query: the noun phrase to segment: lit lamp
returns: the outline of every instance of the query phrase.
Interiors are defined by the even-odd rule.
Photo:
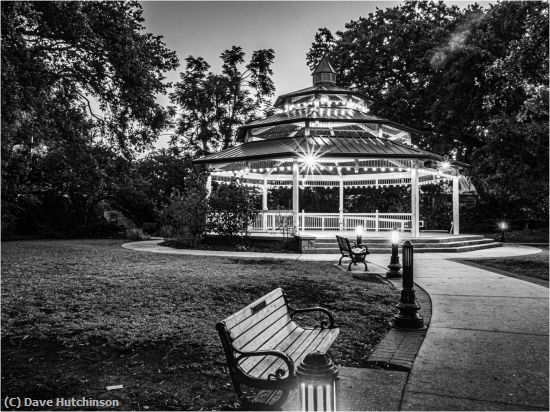
[[[317,351],[307,354],[296,370],[296,377],[299,385],[301,405],[301,411],[336,411],[336,383],[338,374],[338,370],[328,355]]]
[[[355,230],[357,239],[357,245],[358,245],[362,244],[362,240],[363,228],[362,226],[357,226]]]
[[[398,232],[395,228],[392,232],[391,240],[392,244],[392,253],[391,258],[389,266],[388,264],[389,271],[386,272],[386,278],[394,278],[401,277],[401,273],[400,270],[402,266],[399,262],[398,250],[398,246],[399,236]]]
[[[499,224],[500,230],[501,228],[500,237],[500,242],[506,242],[505,235],[505,231],[507,228],[507,223],[503,221]]]

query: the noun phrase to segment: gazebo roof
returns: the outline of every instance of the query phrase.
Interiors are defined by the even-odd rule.
[[[298,157],[306,151],[314,150],[325,161],[333,161],[337,159],[374,160],[379,159],[411,161],[416,160],[431,160],[443,162],[445,157],[418,148],[411,144],[411,133],[421,133],[417,130],[369,113],[368,101],[363,94],[336,86],[335,81],[335,72],[328,59],[323,58],[313,73],[313,86],[280,96],[274,104],[280,109],[274,115],[253,121],[238,128],[236,139],[243,144],[194,160],[196,164],[217,164],[258,160],[271,160]]]
[[[200,158],[193,162],[198,164],[205,163],[209,164],[235,162],[250,160],[291,157],[302,155],[309,148],[320,149],[319,158],[331,157],[377,159],[381,158],[390,159],[403,159],[444,160],[443,157],[418,148],[402,144],[364,132],[359,137],[351,131],[347,137],[321,136],[309,136],[261,140],[251,142]]]
[[[310,120],[325,122],[338,121],[346,121],[356,123],[384,124],[396,127],[396,128],[414,133],[421,133],[417,130],[400,124],[384,118],[359,111],[360,110],[345,108],[331,108],[310,107],[299,109],[288,112],[277,113],[264,119],[260,119],[250,122],[245,125],[240,127],[237,133],[237,141],[242,141],[248,129],[260,126],[264,127],[280,125],[295,122]]]
[[[365,100],[369,101],[367,97],[363,94],[359,92],[348,89],[342,88],[334,84],[326,83],[319,83],[312,86],[289,93],[278,96],[274,104],[274,107],[279,108],[283,106],[284,102],[291,98],[314,93],[331,94],[336,94],[351,95],[359,97]]]

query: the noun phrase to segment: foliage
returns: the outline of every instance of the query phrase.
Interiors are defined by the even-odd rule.
[[[170,227],[171,231],[170,236],[175,238],[180,241],[188,242],[192,246],[196,246],[200,240],[206,228],[207,204],[207,193],[204,175],[194,175],[192,179],[190,178],[186,188],[183,192],[174,191],[169,202],[163,210],[163,220],[165,224],[165,228]]]
[[[463,9],[441,2],[410,2],[377,11],[350,23],[334,35],[328,29],[319,29],[308,55],[308,62],[312,68],[326,52],[336,67],[339,85],[358,89],[372,99],[371,112],[424,131],[413,142],[426,149],[473,164],[472,177],[484,204],[494,213],[521,216],[548,216],[548,4],[538,2],[501,2],[484,9],[475,4]]]
[[[131,228],[126,231],[126,237],[131,240],[135,241],[139,241],[146,240],[150,239],[150,236],[144,233],[142,228]]]
[[[181,146],[195,155],[203,155],[231,147],[234,142],[234,138],[237,127],[251,120],[270,104],[267,98],[273,94],[274,86],[271,78],[272,72],[271,67],[274,57],[274,50],[266,49],[254,51],[244,71],[239,67],[245,63],[245,54],[241,47],[235,46],[219,55],[223,62],[221,75],[209,72],[210,66],[203,58],[190,56],[186,60],[186,71],[180,74],[181,81],[175,85],[175,90],[171,95],[171,101],[182,110],[177,123],[177,133],[173,141],[174,146],[180,143],[178,139],[182,138]]]
[[[159,149],[149,153],[145,158],[139,160],[135,162],[136,173],[148,183],[144,190],[147,196],[158,210],[162,210],[169,201],[175,191],[184,192],[189,184],[194,185],[196,179],[189,154],[182,153],[174,147],[166,149]]]
[[[220,235],[229,237],[235,245],[240,238],[246,238],[249,233],[249,228],[257,215],[258,211],[254,206],[257,201],[258,193],[254,188],[250,188],[243,184],[237,179],[232,179],[229,184],[220,184],[217,189],[212,191],[208,203],[210,215],[207,225],[207,229]]]
[[[29,136],[44,143],[60,137],[55,133],[58,117],[52,110],[61,103],[80,109],[81,115],[87,112],[93,119],[100,137],[126,149],[132,146],[143,147],[154,141],[167,119],[167,111],[154,101],[156,94],[165,92],[168,85],[164,81],[163,72],[177,68],[178,61],[174,52],[166,49],[160,37],[144,32],[141,5],[136,1],[120,2],[38,2],[22,1],[7,3],[2,7],[2,143],[7,149],[27,141]],[[101,113],[96,115],[94,107],[98,105]]]
[[[144,32],[141,5],[137,2],[22,2],[3,3],[1,35],[2,116],[2,233],[49,234],[59,235],[90,234],[102,227],[108,227],[101,214],[104,206],[118,209],[137,222],[155,220],[155,211],[144,190],[148,184],[136,173],[132,160],[133,151],[149,147],[167,125],[170,112],[155,102],[156,95],[164,93],[169,85],[164,82],[164,72],[175,68],[178,63],[175,53],[166,48],[160,37]]]

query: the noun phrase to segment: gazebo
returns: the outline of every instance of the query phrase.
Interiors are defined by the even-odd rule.
[[[459,173],[467,165],[419,148],[411,143],[411,134],[421,133],[414,129],[369,113],[369,101],[363,94],[336,86],[336,72],[327,58],[323,58],[312,74],[314,86],[279,96],[274,105],[277,111],[272,116],[251,122],[238,128],[237,137],[238,146],[194,160],[195,164],[207,168],[210,172],[208,183],[209,191],[213,180],[224,184],[237,176],[242,183],[259,187],[263,192],[262,211],[251,228],[251,232],[274,233],[281,229],[280,220],[282,216],[291,222],[294,234],[301,235],[314,232],[343,232],[361,226],[366,233],[386,231],[394,229],[410,233],[411,238],[418,237],[423,223],[419,216],[419,186],[444,180],[452,183],[452,234],[459,235],[459,187],[467,183]],[[405,213],[381,213],[377,210],[366,210],[362,213],[344,213],[344,193],[347,188],[367,187],[380,188],[390,186],[402,186],[410,188],[411,198],[410,211]],[[299,192],[303,187],[324,187],[339,190],[339,210],[332,213],[310,213],[300,209]],[[268,190],[275,187],[292,187],[292,211],[268,211]]]

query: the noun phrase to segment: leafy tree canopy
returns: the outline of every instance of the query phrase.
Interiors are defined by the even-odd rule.
[[[477,163],[472,170],[474,183],[493,213],[505,214],[511,211],[548,218],[547,202],[540,201],[540,192],[548,197],[548,4],[544,2],[501,2],[484,9],[476,4],[463,9],[441,2],[411,2],[375,12],[348,24],[334,35],[328,29],[319,29],[307,57],[310,67],[314,67],[321,57],[328,52],[338,73],[338,82],[345,87],[356,88],[372,99],[372,112],[424,131],[415,141],[422,147],[444,155],[455,155],[458,160]],[[523,185],[534,178],[537,184]]]
[[[34,141],[48,142],[60,138],[55,129],[56,117],[48,117],[60,102],[69,103],[93,119],[99,136],[124,149],[147,146],[156,139],[167,118],[167,111],[155,102],[156,94],[165,92],[168,85],[164,82],[163,72],[177,68],[178,60],[174,52],[167,49],[159,36],[144,32],[141,6],[135,1],[91,2],[25,2],[7,2],[2,5],[2,143],[4,156],[9,155],[10,146],[28,141],[30,135]]]
[[[196,155],[202,155],[232,147],[237,127],[251,120],[268,108],[267,98],[273,95],[274,89],[271,66],[274,58],[274,51],[270,49],[258,50],[253,52],[249,61],[245,66],[245,54],[241,47],[234,46],[220,54],[223,63],[221,74],[215,74],[209,71],[210,66],[203,58],[190,56],[186,60],[186,71],[180,74],[181,81],[177,83],[171,97],[172,102],[178,106],[180,113],[177,123],[177,130],[172,143]]]

